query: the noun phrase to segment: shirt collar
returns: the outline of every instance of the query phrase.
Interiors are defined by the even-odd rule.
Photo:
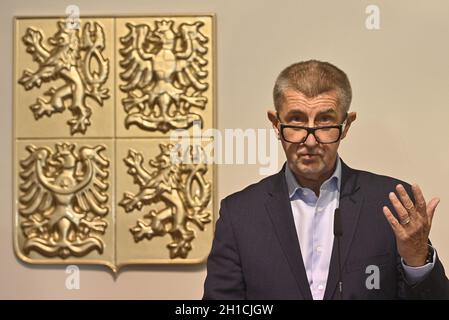
[[[290,199],[294,196],[298,189],[303,190],[308,189],[303,187],[297,182],[296,178],[293,173],[289,167],[286,163],[285,170],[285,176],[288,188],[289,197]],[[337,155],[336,163],[336,167],[331,177],[324,181],[320,188],[321,188],[335,182],[335,185],[338,191],[340,191],[341,179],[341,161],[339,156]]]

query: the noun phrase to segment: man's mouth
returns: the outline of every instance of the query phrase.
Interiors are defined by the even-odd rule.
[[[312,157],[320,155],[318,154],[311,154],[307,153],[309,154],[300,154],[300,157]]]
[[[303,154],[298,156],[300,157],[298,158],[301,158],[305,160],[312,160],[316,159],[319,155],[320,154]]]

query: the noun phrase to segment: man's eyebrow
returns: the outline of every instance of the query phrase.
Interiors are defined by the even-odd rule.
[[[292,109],[288,111],[287,114],[287,115],[298,114],[302,115],[306,115],[306,113],[299,109]]]
[[[331,108],[321,111],[318,112],[318,115],[326,114],[330,113],[337,114],[336,110],[332,108]]]
[[[332,114],[337,115],[337,114],[336,110],[330,107],[330,108],[320,111],[318,111],[317,115],[330,114]],[[286,116],[298,114],[303,115],[307,115],[305,112],[299,109],[292,109],[287,112]]]

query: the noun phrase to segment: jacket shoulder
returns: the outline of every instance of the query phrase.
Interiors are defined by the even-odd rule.
[[[389,191],[393,191],[397,184],[402,184],[407,190],[411,190],[411,185],[407,182],[397,178],[389,176],[367,171],[355,169],[351,169],[358,177],[358,184],[361,186],[368,186],[371,188],[375,188],[379,190],[383,190],[388,189]]]

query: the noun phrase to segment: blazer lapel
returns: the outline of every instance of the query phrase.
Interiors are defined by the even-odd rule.
[[[349,253],[351,244],[355,233],[360,214],[361,209],[363,202],[363,196],[357,181],[357,174],[354,170],[350,168],[342,161],[342,176],[339,206],[341,215],[343,234],[341,241],[341,259],[342,269],[344,270],[345,263]],[[324,299],[332,299],[338,283],[339,270],[338,261],[338,257],[336,239],[334,239],[329,271]],[[344,271],[343,274],[343,293],[345,292],[344,287]]]
[[[295,226],[286,183],[284,173],[285,165],[282,171],[280,171],[275,178],[272,190],[268,190],[270,196],[265,205],[270,218],[283,251],[302,295],[304,299],[312,300],[312,298],[303,261]]]

